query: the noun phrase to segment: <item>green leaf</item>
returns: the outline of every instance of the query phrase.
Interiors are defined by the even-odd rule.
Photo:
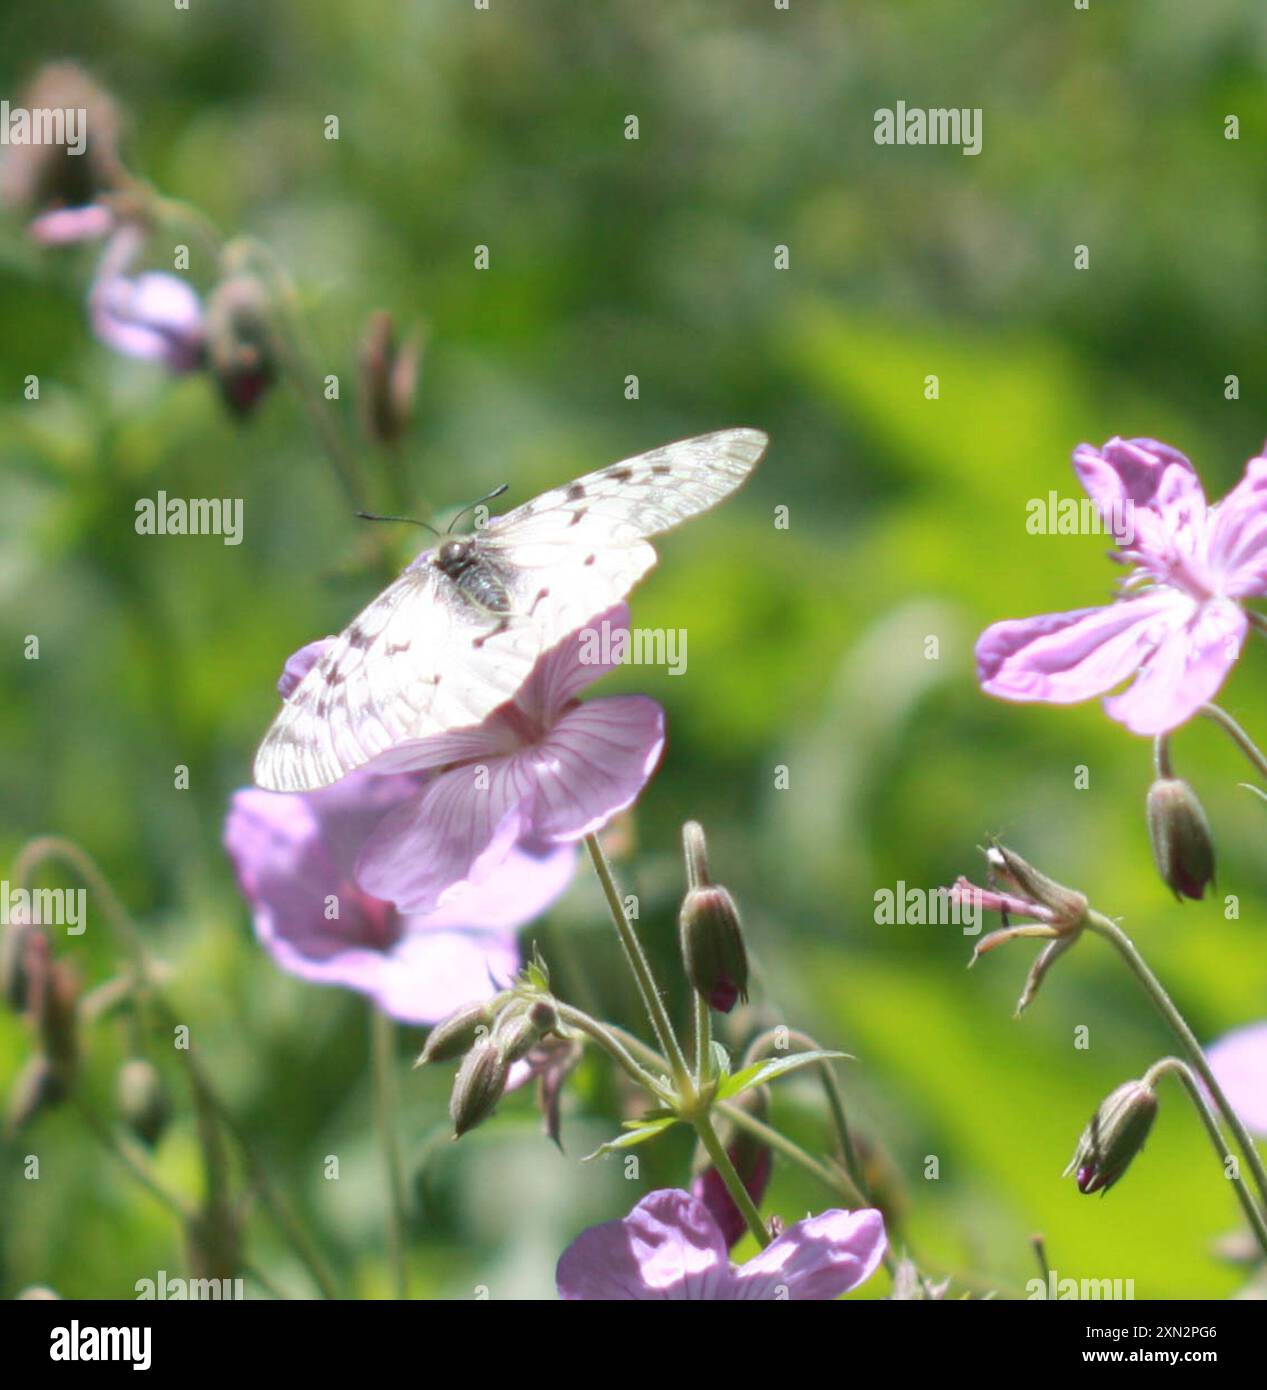
[[[836,1051],[806,1051],[778,1058],[768,1059],[745,1068],[722,1082],[716,1094],[717,1101],[731,1099],[747,1090],[764,1084],[780,1076],[809,1065],[836,1059],[852,1059],[849,1054]]]
[[[582,1161],[587,1162],[606,1154],[633,1147],[643,1143],[663,1132],[677,1122],[677,1115],[669,1115],[649,1121],[625,1122],[633,1126],[624,1134],[603,1144],[592,1153],[586,1156]]]
[[[731,1057],[725,1046],[717,1040],[713,1040],[711,1044],[713,1076],[723,1083],[729,1078],[731,1070]]]

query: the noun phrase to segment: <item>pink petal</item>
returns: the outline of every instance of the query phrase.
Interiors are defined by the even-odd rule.
[[[1206,1050],[1208,1060],[1220,1087],[1247,1127],[1260,1136],[1267,1137],[1267,1020],[1229,1032]]]
[[[1118,539],[1146,557],[1161,558],[1176,549],[1190,555],[1199,543],[1205,520],[1205,500],[1200,481],[1190,461],[1178,451],[1155,440],[1113,438],[1100,451],[1084,443],[1074,453],[1075,471],[1107,522],[1124,524]]]
[[[1199,605],[1192,620],[1172,632],[1144,664],[1136,680],[1125,692],[1104,702],[1107,713],[1135,733],[1152,737],[1180,726],[1217,693],[1239,655],[1248,626],[1246,614],[1232,601],[1219,599]]]
[[[566,889],[574,876],[578,854],[574,845],[562,845],[535,853],[518,845],[512,848],[496,869],[478,882],[464,884],[444,897],[443,904],[421,920],[428,928],[459,927],[512,931],[541,915]]]
[[[582,690],[618,667],[612,659],[614,633],[629,630],[629,611],[626,604],[618,604],[563,640],[537,661],[529,678],[515,698],[515,704],[536,724],[547,728]]]
[[[28,225],[28,233],[36,241],[45,246],[65,245],[98,238],[108,233],[114,225],[114,216],[108,208],[98,204],[89,204],[79,206],[59,208],[35,217]]]
[[[479,882],[507,856],[520,837],[524,819],[520,804],[533,794],[527,768],[520,768],[515,759],[502,759],[483,764],[467,764],[435,776],[421,794],[385,816],[369,837],[358,858],[354,877],[365,891],[395,903],[403,914],[431,913],[447,894],[456,893],[465,884]]]
[[[564,714],[541,745],[516,760],[532,764],[533,798],[526,834],[548,842],[573,841],[595,831],[636,799],[658,764],[664,745],[664,711],[656,702],[645,696],[615,696],[588,701]]]
[[[196,293],[180,278],[163,272],[147,272],[133,278],[121,276],[99,281],[94,286],[89,300],[94,331],[104,343],[125,355],[164,363],[173,372],[193,371],[201,360],[203,337],[201,304]]]
[[[875,1271],[883,1257],[887,1243],[883,1218],[877,1209],[865,1209],[853,1213],[834,1209],[797,1223],[737,1270],[737,1298],[753,1299],[831,1300],[865,1282]]]
[[[981,635],[976,646],[979,681],[984,692],[1009,700],[1073,703],[1104,693],[1132,674],[1159,644],[1195,611],[1196,603],[1175,590],[1162,588],[1111,605],[993,624]]]
[[[407,932],[381,964],[376,988],[370,991],[382,1010],[398,1020],[418,1024],[436,1023],[465,1003],[487,999],[509,984],[520,965],[520,955],[513,938],[505,933],[424,929]]]
[[[733,1297],[734,1279],[723,1236],[707,1209],[684,1191],[663,1188],[644,1197],[626,1219],[607,1222],[583,1232],[561,1256],[555,1278],[563,1300],[723,1299]]]
[[[1222,592],[1230,597],[1267,597],[1267,458],[1257,457],[1250,460],[1240,483],[1212,510],[1208,554],[1210,567],[1223,576]]]

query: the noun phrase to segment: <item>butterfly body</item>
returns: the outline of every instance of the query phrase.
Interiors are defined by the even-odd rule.
[[[308,791],[327,785],[401,745],[479,725],[496,708],[514,698],[543,654],[622,600],[657,561],[648,539],[717,504],[742,484],[763,455],[769,439],[759,430],[739,428],[679,441],[584,476],[497,517],[471,537],[449,538],[419,557],[335,638],[288,697],[257,753],[254,775],[259,786],[278,791]]]
[[[491,614],[502,615],[511,612],[512,602],[505,580],[489,557],[484,554],[478,536],[446,540],[430,558],[430,562],[453,582],[460,593],[478,609]]]

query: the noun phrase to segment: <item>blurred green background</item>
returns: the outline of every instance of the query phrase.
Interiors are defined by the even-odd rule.
[[[372,308],[430,326],[416,422],[395,459],[357,444],[382,506],[450,507],[508,480],[513,500],[664,441],[740,422],[771,433],[769,457],[744,494],[660,545],[662,564],[636,596],[636,624],[689,630],[688,674],[631,668],[609,686],[651,692],[668,710],[669,744],[620,866],[666,975],[672,975],[680,821],[697,816],[711,832],[714,869],[739,896],[763,979],[730,1034],[785,1020],[857,1055],[844,1076],[858,1125],[888,1149],[905,1186],[910,1237],[927,1266],[1014,1297],[1035,1271],[1027,1236],[1041,1231],[1061,1277],[1134,1279],[1137,1297],[1227,1296],[1244,1278],[1210,1251],[1238,1214],[1191,1108],[1169,1093],[1147,1152],[1108,1200],[1085,1199],[1059,1174],[1097,1101],[1171,1048],[1167,1033],[1105,946],[1087,940],[1061,963],[1022,1022],[1010,1017],[1032,952],[1019,944],[964,972],[971,943],[952,928],[875,925],[875,891],[980,876],[979,844],[992,832],[1126,923],[1203,1038],[1267,1014],[1265,807],[1240,788],[1249,768],[1206,726],[1179,735],[1175,762],[1201,793],[1219,839],[1218,897],[1178,907],[1152,872],[1143,813],[1151,752],[1098,709],[1005,706],[978,693],[971,645],[988,621],[1103,602],[1117,576],[1102,538],[1027,535],[1028,499],[1077,492],[1067,459],[1079,441],[1149,433],[1187,450],[1218,497],[1267,434],[1266,12],[1231,0],[1074,4],[696,3],[375,0],[158,5],[142,0],[6,0],[0,11],[0,93],[13,101],[42,61],[77,57],[126,105],[129,166],[230,233],[264,238],[300,289],[314,370],[341,376],[343,424],[355,435],[355,347]],[[169,991],[205,1060],[349,1294],[386,1294],[381,1168],[371,1129],[367,1013],[361,997],[286,978],[256,944],[219,844],[224,809],[275,709],[274,679],[289,651],[344,624],[380,581],[364,567],[365,542],[295,396],[278,388],[244,427],[228,419],[209,383],[119,358],[91,338],[82,305],[96,250],[39,251],[11,216],[0,233],[0,748],[0,849],[8,863],[31,834],[64,833],[97,858],[171,972]],[[555,1258],[584,1225],[623,1214],[646,1189],[685,1182],[688,1146],[643,1147],[641,1178],[577,1159],[614,1131],[620,1098],[604,1068],[588,1061],[568,1095],[561,1157],[522,1094],[458,1146],[447,1141],[447,1077],[407,1070],[422,1033],[405,1029],[400,1048],[404,1143],[415,1205],[411,1263],[419,1296],[552,1297]],[[132,1297],[135,1280],[189,1268],[175,1224],[61,1107],[5,1146],[0,1174],[0,1294],[42,1282],[69,1296]],[[637,1024],[596,888],[584,871],[550,920],[531,931],[575,1001]],[[244,499],[245,543],[136,536],[133,506],[156,492]],[[876,146],[872,112],[896,104],[983,108],[983,153]],[[180,1104],[154,1164],[171,1186],[198,1195],[197,1136],[181,1074],[158,1039],[153,1053]],[[1224,698],[1251,730],[1267,736],[1266,654],[1252,646]],[[291,1293],[311,1286],[256,1205],[246,1240],[251,1261]],[[828,1141],[814,1084],[794,1079],[776,1089],[774,1118],[817,1147]],[[104,1109],[128,1035],[109,1021],[86,1040],[84,1087]],[[92,984],[114,973],[120,956],[99,914],[60,950]],[[829,1197],[780,1166],[765,1209],[793,1221]],[[23,1023],[0,1017],[0,1092],[8,1092],[30,1047]]]

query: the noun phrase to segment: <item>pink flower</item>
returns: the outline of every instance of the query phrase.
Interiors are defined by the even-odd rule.
[[[1267,457],[1250,459],[1241,483],[1218,504],[1208,508],[1199,479],[1185,455],[1151,439],[1114,439],[1099,450],[1083,444],[1074,453],[1075,470],[1120,545],[1115,558],[1135,567],[1119,599],[1107,606],[997,623],[981,634],[976,649],[980,684],[985,692],[1008,700],[1072,703],[1105,694],[1134,674],[1133,684],[1104,703],[1108,714],[1139,735],[1156,736],[1182,724],[1216,694],[1239,655],[1249,623],[1241,601],[1267,595]]]
[[[601,1224],[582,1233],[561,1256],[556,1275],[559,1296],[566,1300],[690,1300],[766,1299],[829,1300],[853,1289],[870,1277],[883,1257],[887,1242],[881,1212],[870,1208],[851,1213],[835,1209],[796,1223],[743,1266],[731,1265],[724,1235],[705,1206],[686,1192],[664,1188],[643,1198],[626,1218]]]
[[[105,236],[115,225],[114,215],[108,207],[97,202],[75,206],[56,208],[36,216],[28,225],[28,234],[37,242],[46,246],[68,245]]]
[[[566,888],[575,868],[576,850],[566,846],[537,853],[512,845],[495,874],[455,895],[430,915],[402,914],[391,903],[364,893],[354,882],[351,869],[365,837],[382,816],[418,791],[422,775],[377,777],[360,772],[318,792],[280,795],[250,788],[234,794],[225,827],[224,842],[253,915],[257,937],[282,968],[305,980],[355,989],[370,996],[384,1012],[410,1023],[433,1023],[465,1003],[489,997],[509,983],[520,962],[514,930],[541,913]]]
[[[1231,1105],[1249,1129],[1260,1136],[1267,1137],[1267,1020],[1231,1031],[1207,1049],[1207,1058],[1216,1079]]]
[[[172,273],[149,271],[133,275],[126,272],[141,244],[142,234],[132,226],[121,227],[107,247],[88,297],[93,331],[104,344],[125,355],[161,363],[175,373],[195,371],[202,363],[204,343],[204,317],[200,298],[188,284]]]
[[[386,815],[371,834],[357,862],[356,879],[366,891],[397,903],[403,912],[429,913],[494,872],[515,845],[538,849],[577,842],[634,802],[658,763],[664,743],[663,710],[654,700],[638,695],[607,697],[580,704],[575,695],[612,668],[599,662],[585,663],[592,647],[578,631],[542,657],[514,700],[502,706],[478,726],[400,745],[370,764],[376,771],[439,769],[415,794]],[[628,611],[622,605],[594,621],[627,627]]]

